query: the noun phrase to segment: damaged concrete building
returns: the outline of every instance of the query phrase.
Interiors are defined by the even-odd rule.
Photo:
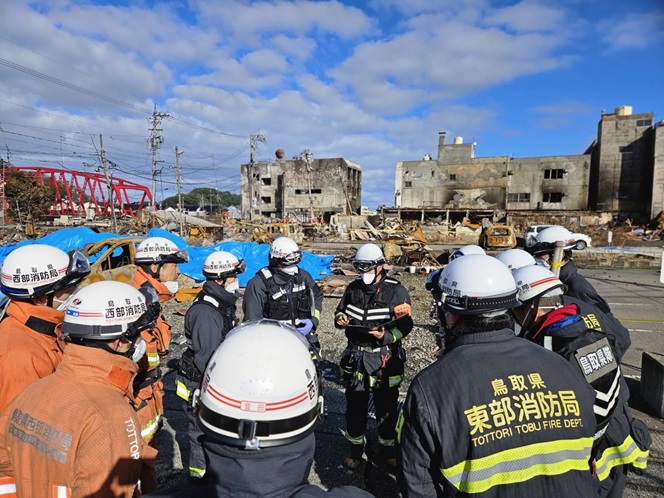
[[[395,207],[384,209],[387,216],[422,220],[444,216],[453,223],[471,212],[477,219],[484,217],[499,219],[532,215],[533,211],[552,215],[579,216],[590,211],[613,214],[620,213],[639,218],[652,218],[664,209],[664,122],[654,124],[654,114],[633,114],[630,106],[621,106],[612,114],[603,113],[599,122],[597,138],[583,154],[519,158],[509,156],[475,157],[475,143],[463,143],[462,137],[455,137],[453,143],[445,143],[445,132],[439,134],[438,152],[436,160],[427,155],[422,160],[397,162],[395,176]]]
[[[243,219],[258,221],[279,221],[284,219],[308,221],[312,218],[323,218],[327,223],[333,214],[345,215],[358,213],[361,206],[361,191],[362,171],[359,165],[347,159],[341,158],[315,159],[311,157],[298,157],[287,160],[283,159],[283,150],[279,148],[273,162],[255,162],[241,165],[241,186]]]

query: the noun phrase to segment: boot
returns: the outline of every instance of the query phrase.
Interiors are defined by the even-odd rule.
[[[349,456],[344,461],[344,465],[347,469],[352,470],[357,470],[363,462],[362,457],[364,450],[364,446],[360,444],[356,445],[354,444],[350,444],[350,452]]]
[[[395,469],[397,465],[396,456],[396,451],[394,446],[379,445],[379,454],[380,460],[384,462],[387,467]]]

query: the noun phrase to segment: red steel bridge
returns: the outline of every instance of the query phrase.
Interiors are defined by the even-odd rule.
[[[152,196],[150,190],[142,185],[116,177],[109,179],[112,187],[112,195],[109,196],[109,190],[106,178],[103,174],[83,172],[36,166],[13,166],[5,168],[5,175],[14,170],[30,174],[37,181],[53,190],[55,195],[53,203],[46,214],[55,215],[71,215],[84,217],[92,211],[98,216],[111,216],[110,206],[111,198],[115,212],[130,216],[136,216],[142,208],[152,204]],[[139,202],[133,201],[138,207],[134,211],[130,197],[130,193],[133,199],[141,198]]]

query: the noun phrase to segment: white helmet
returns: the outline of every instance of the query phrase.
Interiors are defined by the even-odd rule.
[[[279,263],[283,263],[287,265],[294,265],[300,262],[303,256],[302,251],[300,251],[297,244],[291,239],[285,236],[281,236],[274,240],[270,246],[269,257],[270,262],[274,264]]]
[[[378,245],[371,243],[361,245],[356,252],[352,265],[358,271],[364,273],[369,271],[386,262],[383,252]]]
[[[222,279],[228,277],[235,276],[242,273],[246,270],[246,265],[244,259],[238,259],[234,254],[224,251],[216,251],[207,256],[205,261],[202,272],[207,279]]]
[[[513,249],[509,249],[502,252],[495,256],[495,257],[509,268],[512,271],[528,265],[535,265],[536,263],[535,258],[528,252],[522,249],[515,248]]]
[[[462,247],[452,252],[449,257],[450,262],[462,256],[471,255],[484,255],[487,253],[480,246],[472,244]]]
[[[529,252],[534,255],[547,252],[554,252],[556,241],[565,241],[564,250],[571,250],[576,246],[576,242],[571,232],[565,228],[561,226],[554,225],[543,230],[537,234],[534,241],[528,247]]]
[[[122,339],[129,341],[135,340],[142,330],[153,326],[160,312],[159,300],[154,290],[144,286],[139,290],[126,283],[108,280],[93,283],[79,290],[72,296],[66,309],[62,329],[63,337],[70,339],[77,339],[107,341]]]
[[[74,250],[67,253],[58,248],[42,244],[31,244],[17,247],[6,257],[2,265],[0,278],[1,284],[0,290],[9,297],[21,299],[38,298],[65,288],[77,285],[91,272],[88,260],[81,252]]]
[[[169,262],[180,263],[186,263],[189,259],[187,249],[180,250],[175,243],[164,237],[148,237],[137,245],[136,255],[134,260],[137,265],[147,265],[155,263],[161,264]]]
[[[564,293],[565,287],[563,283],[549,270],[539,265],[529,265],[515,270],[512,274],[517,287],[518,299],[522,302],[526,302],[548,293],[552,295],[560,295]]]
[[[211,437],[224,443],[246,449],[253,449],[288,444],[303,438],[312,432],[323,411],[323,399],[316,369],[312,361],[306,339],[291,326],[273,320],[248,321],[231,330],[209,361],[201,388],[198,417],[201,429]]]
[[[473,315],[512,308],[521,305],[516,298],[516,287],[511,273],[506,266],[493,257],[486,255],[469,255],[454,260],[443,269],[439,281],[439,286],[442,293],[441,303],[444,308],[461,315]]]

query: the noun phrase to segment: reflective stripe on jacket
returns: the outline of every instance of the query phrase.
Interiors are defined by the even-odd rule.
[[[152,461],[157,453],[144,442],[139,433],[139,423],[133,410],[126,402],[125,396],[131,397],[131,386],[137,367],[133,360],[97,348],[68,344],[62,361],[54,373],[29,386],[12,401],[0,417],[0,476],[12,476],[15,480],[18,497],[50,497],[54,486],[69,487],[72,496],[106,496],[133,498],[143,461]]]
[[[497,497],[504,496],[596,496],[599,485],[592,477],[589,465],[595,428],[593,408],[595,393],[592,387],[560,356],[526,340],[516,337],[511,329],[461,334],[441,358],[419,373],[412,382],[398,424],[401,464],[397,470],[403,495],[408,497],[457,496]]]

